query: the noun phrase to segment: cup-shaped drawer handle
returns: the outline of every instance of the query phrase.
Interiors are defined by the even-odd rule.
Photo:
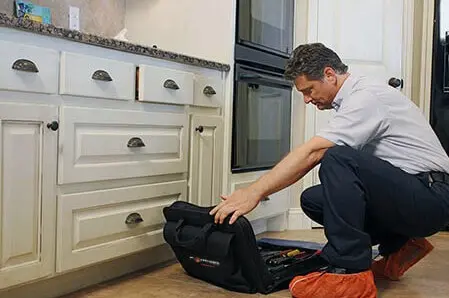
[[[109,73],[103,70],[97,70],[93,73],[92,78],[94,80],[104,81],[108,82],[113,81],[112,77],[109,74]]]
[[[205,94],[207,96],[211,96],[216,94],[216,92],[212,86],[206,86],[203,90],[203,94]]]
[[[142,217],[139,213],[132,213],[128,215],[125,221],[125,223],[129,225],[130,224],[136,224],[140,223],[144,221]]]
[[[175,81],[171,79],[168,79],[164,82],[163,86],[168,89],[176,90],[180,89],[180,88]]]
[[[132,148],[136,148],[145,147],[145,144],[141,138],[137,137],[134,137],[130,139],[127,144],[127,147]]]
[[[19,71],[27,72],[38,73],[39,71],[35,63],[29,60],[25,59],[19,59],[15,61],[12,66],[12,69]]]

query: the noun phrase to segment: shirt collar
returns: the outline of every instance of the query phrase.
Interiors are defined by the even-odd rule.
[[[339,109],[344,98],[348,96],[351,92],[355,84],[356,80],[352,75],[349,75],[343,83],[340,89],[337,93],[332,103],[332,107],[336,112]]]

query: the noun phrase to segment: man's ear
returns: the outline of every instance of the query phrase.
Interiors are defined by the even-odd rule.
[[[328,82],[332,83],[336,83],[337,79],[336,73],[334,69],[330,67],[325,67],[324,70],[324,77]]]

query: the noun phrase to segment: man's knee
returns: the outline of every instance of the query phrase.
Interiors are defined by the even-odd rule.
[[[326,150],[322,160],[322,163],[330,159],[334,160],[337,159],[345,158],[350,157],[357,153],[358,151],[348,146],[342,146],[336,145]]]
[[[319,188],[322,186],[315,186],[308,188],[302,192],[301,197],[301,208],[304,210],[316,210],[319,205],[321,205],[320,203],[322,199],[322,190]]]
[[[346,164],[354,160],[354,158],[359,153],[357,150],[347,146],[335,146],[328,149],[325,153],[321,161],[320,168],[320,173],[335,165],[336,163],[341,165],[342,164]]]

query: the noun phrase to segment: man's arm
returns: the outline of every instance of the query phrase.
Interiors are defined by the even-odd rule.
[[[326,150],[336,144],[321,137],[314,137],[291,152],[269,172],[261,177],[251,185],[244,189],[237,190],[228,197],[223,196],[223,201],[212,210],[210,214],[215,216],[215,223],[222,223],[229,214],[234,213],[230,221],[230,225],[240,216],[248,213],[255,208],[261,199],[286,187],[294,183],[300,179],[305,175],[320,162]]]

